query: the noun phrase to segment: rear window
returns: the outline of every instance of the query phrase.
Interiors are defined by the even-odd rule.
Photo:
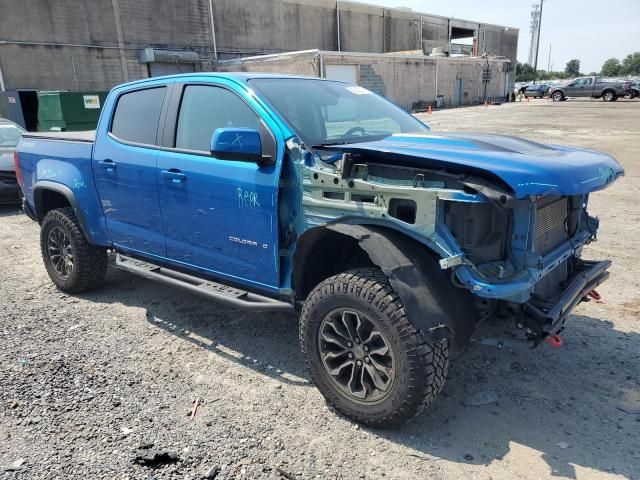
[[[159,87],[125,93],[119,97],[112,122],[111,133],[118,138],[129,142],[152,145],[156,144],[156,137],[163,100],[165,92],[165,87]]]

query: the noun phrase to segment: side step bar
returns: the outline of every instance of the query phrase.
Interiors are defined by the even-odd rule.
[[[165,284],[179,287],[229,305],[235,307],[259,311],[293,311],[294,307],[292,304],[218,283],[179,272],[144,261],[116,253],[116,266],[121,269],[149,279],[158,281]]]

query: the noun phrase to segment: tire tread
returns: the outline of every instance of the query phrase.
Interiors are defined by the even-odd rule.
[[[80,224],[72,207],[66,207],[49,211],[43,219],[41,229],[41,251],[46,268],[53,282],[63,291],[71,293],[79,293],[94,289],[101,285],[106,275],[108,260],[105,248],[97,247],[88,242],[83,232]],[[50,270],[51,267],[47,257],[46,238],[47,225],[51,223],[59,223],[68,231],[73,248],[74,262],[74,274],[66,281],[59,280]]]
[[[309,295],[302,309],[299,332],[299,340],[309,371],[313,367],[309,363],[310,356],[306,350],[305,340],[307,336],[308,318],[319,301],[333,294],[336,290],[350,293],[364,299],[378,310],[398,332],[409,361],[409,376],[408,393],[392,414],[374,419],[357,416],[334,404],[339,411],[358,422],[374,427],[390,427],[405,423],[416,416],[432,403],[444,386],[448,370],[449,360],[448,341],[444,340],[436,343],[429,343],[423,334],[410,323],[401,300],[392,288],[387,277],[380,269],[373,267],[366,267],[348,271],[329,278],[320,283]],[[321,393],[325,394],[320,386]]]

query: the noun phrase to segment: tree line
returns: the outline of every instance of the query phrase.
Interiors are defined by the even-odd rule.
[[[640,52],[635,52],[628,55],[621,61],[614,57],[605,61],[602,67],[601,74],[603,76],[640,76]]]
[[[626,56],[622,61],[616,58],[611,58],[605,61],[600,72],[591,72],[587,75],[600,75],[605,77],[628,76],[640,76],[640,52],[635,52]],[[537,70],[535,77],[538,80],[544,80],[572,78],[584,75],[580,73],[580,59],[573,59],[566,63],[564,71],[555,71]],[[518,62],[516,66],[516,82],[528,82],[534,80],[534,69],[530,64]]]

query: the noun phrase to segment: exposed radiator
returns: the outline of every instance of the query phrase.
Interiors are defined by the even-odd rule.
[[[543,255],[549,252],[564,242],[568,239],[565,224],[568,214],[568,201],[566,196],[542,206],[536,208],[536,217],[534,247],[534,251],[539,254]]]

